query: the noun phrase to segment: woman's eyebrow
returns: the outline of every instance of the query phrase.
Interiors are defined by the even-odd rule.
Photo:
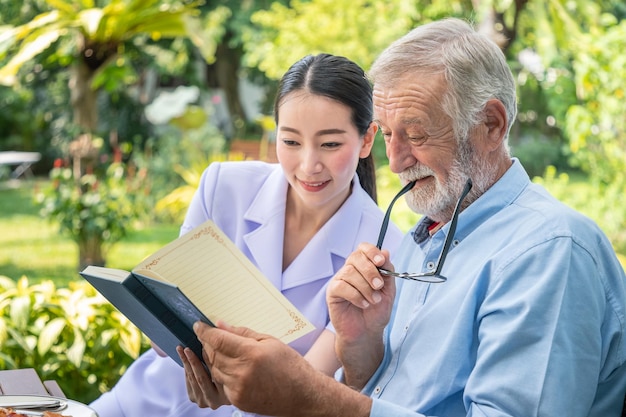
[[[278,130],[283,131],[291,132],[293,133],[300,134],[299,130],[297,130],[297,129],[285,126],[282,126],[278,128],[280,129]]]
[[[346,133],[346,130],[338,128],[330,128],[328,129],[324,129],[320,130],[315,133],[316,136],[331,135],[338,134],[342,134]],[[286,126],[281,126],[278,130],[283,131],[299,134],[301,133],[298,129]]]
[[[319,136],[327,135],[340,134],[346,133],[346,131],[342,129],[334,128],[330,128],[332,129],[324,129],[317,132],[316,135]]]

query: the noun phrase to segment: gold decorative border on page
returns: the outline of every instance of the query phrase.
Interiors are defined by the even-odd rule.
[[[304,328],[307,327],[307,322],[306,322],[296,313],[290,310],[289,309],[288,313],[292,318],[294,320],[295,326],[286,333],[286,335],[290,335],[298,332]]]
[[[150,270],[154,267],[158,265],[163,258],[169,256],[171,252],[175,251],[180,246],[190,241],[196,240],[204,235],[208,235],[212,237],[215,241],[223,245],[225,244],[223,237],[215,228],[209,225],[202,228],[193,233],[183,236],[188,238],[181,242],[170,250],[161,254],[161,256],[155,258],[149,263],[142,265],[142,269]]]

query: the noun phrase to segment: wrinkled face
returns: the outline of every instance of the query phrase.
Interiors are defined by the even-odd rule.
[[[428,216],[438,221],[448,221],[447,215],[452,212],[455,203],[468,177],[469,162],[473,157],[471,147],[467,143],[460,148],[454,136],[452,122],[442,109],[442,98],[444,90],[444,78],[438,75],[410,75],[399,80],[391,87],[374,86],[374,109],[375,119],[384,137],[391,170],[399,175],[403,182],[418,180],[411,192],[406,195],[407,204],[415,211]]]
[[[279,108],[276,144],[277,156],[289,183],[298,198],[298,202],[310,208],[320,208],[336,210],[350,194],[351,184],[359,159],[368,156],[372,145],[375,129],[361,138],[351,118],[351,109],[343,104],[325,97],[302,91],[294,91],[286,96]]]

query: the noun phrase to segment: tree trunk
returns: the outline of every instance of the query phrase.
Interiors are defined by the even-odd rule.
[[[86,166],[93,162],[96,150],[92,143],[92,134],[95,130],[98,122],[97,103],[97,92],[90,88],[94,72],[82,59],[78,59],[71,69],[69,84],[73,114],[73,122],[82,130],[69,146],[73,163],[76,186],[80,188],[79,180],[85,172]],[[82,236],[85,230],[82,230],[77,242],[79,250],[78,266],[80,271],[88,265],[104,266],[105,262],[102,244],[102,238],[98,236]]]
[[[91,88],[91,83],[94,72],[80,59],[72,66],[70,75],[69,86],[71,94],[71,104],[73,112],[73,121],[76,125],[80,126],[84,133],[93,133],[97,126],[98,119],[97,112],[97,92]]]
[[[224,93],[227,101],[227,106],[231,120],[232,128],[235,133],[235,138],[240,133],[242,122],[246,123],[246,117],[244,109],[239,96],[239,79],[240,61],[243,53],[240,47],[232,48],[228,46],[229,39],[227,34],[217,47],[215,63],[208,68],[208,84],[221,89]]]
[[[96,235],[80,238],[78,242],[79,250],[79,271],[82,271],[87,265],[105,266],[106,260],[104,256],[102,241],[101,237]]]

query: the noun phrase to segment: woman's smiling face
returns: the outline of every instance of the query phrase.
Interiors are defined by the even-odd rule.
[[[292,92],[285,96],[279,108],[277,131],[277,156],[289,183],[301,203],[311,208],[337,209],[350,194],[351,184],[359,159],[369,156],[376,129],[373,124],[363,139],[352,121],[351,108],[334,100],[301,90]]]

